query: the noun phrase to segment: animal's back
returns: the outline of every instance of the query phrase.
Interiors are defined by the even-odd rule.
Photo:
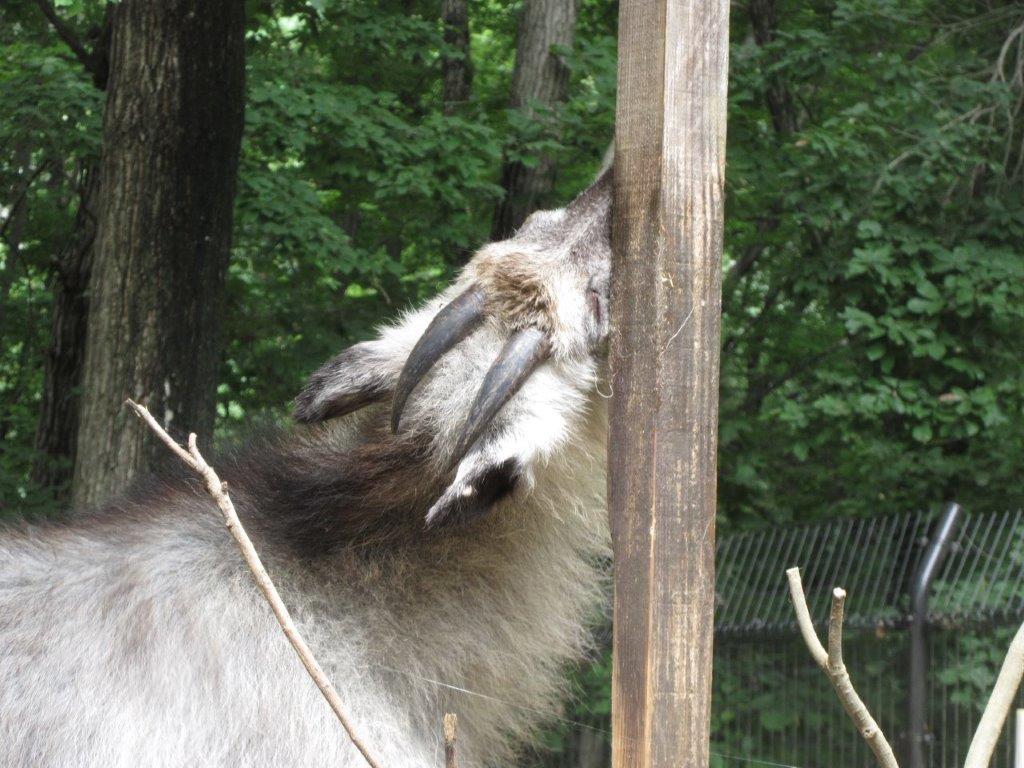
[[[0,766],[365,766],[290,648],[208,500],[189,489],[165,494],[160,506],[137,514],[117,508],[100,517],[73,517],[62,523],[0,529]],[[534,502],[412,547],[370,552],[355,547],[312,559],[299,559],[258,535],[265,560],[300,628],[331,677],[361,733],[388,768],[442,766],[440,715],[449,710],[459,714],[462,765],[502,764],[561,699],[563,665],[586,645],[585,625],[599,599],[605,535],[600,502],[601,478],[586,471],[595,460],[583,453],[547,469],[590,504],[575,507],[559,492],[537,494]],[[245,488],[235,488],[247,507]]]
[[[286,642],[223,530],[216,531],[212,511],[186,499],[150,521],[132,520],[121,525],[74,522],[5,530],[0,540],[0,762],[10,766],[214,766],[359,765],[363,764]],[[399,726],[409,718],[394,710],[387,690],[358,684],[351,671],[365,666],[356,618],[346,614],[342,599],[320,617],[305,595],[296,607],[308,619],[306,633],[315,636],[330,624],[330,635],[347,637],[342,647],[324,649],[333,671],[346,668],[336,683],[368,739],[395,766],[423,765],[434,740]],[[373,720],[364,720],[359,713],[373,713]]]

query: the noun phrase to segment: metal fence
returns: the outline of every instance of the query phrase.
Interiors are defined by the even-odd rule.
[[[814,665],[796,629],[784,574],[787,567],[800,566],[811,612],[823,634],[832,587],[841,585],[848,592],[844,655],[854,683],[900,756],[902,768],[950,768],[961,766],[979,717],[1012,636],[1024,618],[1024,514],[1020,512],[965,514],[949,507],[941,514],[924,512],[865,519],[844,519],[801,527],[755,531],[724,537],[719,541],[712,741],[713,765],[722,767],[759,764],[819,768],[869,768],[875,761],[843,711],[823,673]],[[592,672],[581,680],[580,706],[568,715],[551,752],[537,760],[548,768],[600,768],[610,763],[605,678]],[[1012,768],[1012,717],[993,760],[993,768]]]

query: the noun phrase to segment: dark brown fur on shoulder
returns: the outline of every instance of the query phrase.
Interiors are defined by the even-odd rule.
[[[426,528],[426,514],[455,474],[439,469],[428,453],[430,441],[426,435],[412,431],[392,435],[381,412],[373,416],[348,445],[341,445],[329,425],[262,430],[236,449],[214,452],[210,461],[226,484],[242,521],[262,551],[309,561],[347,548],[371,555],[422,545],[487,512],[498,501],[512,493],[517,481],[517,468],[512,461],[489,468],[476,479],[476,492],[472,498],[459,498],[446,513],[444,523]],[[105,536],[122,538],[148,534],[130,523],[189,513],[181,503],[210,505],[210,499],[195,476],[174,458],[132,485],[127,492],[98,507],[28,522],[37,526],[103,529]],[[211,508],[208,524],[217,527],[220,515]]]
[[[309,558],[326,555],[341,548],[355,547],[371,550],[415,543],[425,535],[423,517],[444,486],[429,462],[426,438],[413,434],[392,435],[381,420],[365,429],[361,440],[347,449],[332,447],[329,439],[317,440],[319,428],[305,435],[288,432],[251,447],[219,471],[231,488],[238,489],[236,503],[243,522],[254,524],[256,531],[268,544],[287,547],[290,553]]]

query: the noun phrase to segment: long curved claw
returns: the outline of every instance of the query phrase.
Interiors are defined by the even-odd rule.
[[[391,419],[392,433],[397,432],[404,407],[411,392],[442,355],[448,351],[472,332],[484,318],[484,293],[480,288],[471,287],[445,306],[433,319],[412,350],[400,374],[395,387]]]
[[[516,332],[506,343],[486,375],[471,409],[452,458],[452,466],[458,464],[485,430],[499,411],[520,388],[530,376],[551,354],[550,344],[544,333],[537,328],[529,327]]]

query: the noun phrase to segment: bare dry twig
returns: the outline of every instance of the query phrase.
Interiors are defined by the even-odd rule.
[[[457,715],[450,713],[445,713],[443,720],[443,724],[445,755],[445,768],[457,768],[457,755],[456,750],[457,728]]]
[[[174,441],[144,406],[129,399],[125,401],[171,451],[202,478],[208,492],[214,500],[224,517],[225,524],[235,541],[260,590],[268,602],[282,630],[305,668],[330,706],[352,743],[359,751],[371,768],[382,767],[356,732],[346,713],[339,695],[298,630],[290,614],[239,519],[228,492],[227,484],[222,482],[216,472],[204,459],[198,450],[195,433],[189,435],[187,450]]]
[[[802,585],[799,568],[790,568],[786,572],[798,625],[804,640],[814,660],[826,673],[833,685],[844,707],[883,768],[899,768],[893,752],[884,735],[853,687],[842,659],[842,631],[846,592],[839,588],[834,588],[828,630],[828,651],[821,643],[814,629]],[[1024,674],[1024,624],[1018,630],[1008,650],[990,697],[971,743],[963,768],[987,768]]]
[[[814,660],[824,671],[835,689],[840,701],[875,756],[880,768],[899,768],[896,758],[888,741],[853,686],[842,659],[842,630],[846,592],[837,588],[833,592],[828,631],[828,651],[823,647],[815,632],[806,601],[798,568],[790,568],[786,572],[793,604],[802,636]]]
[[[963,768],[986,768],[989,764],[997,741],[1014,700],[1024,674],[1024,624],[1018,630],[1011,643],[991,694],[973,738]]]

